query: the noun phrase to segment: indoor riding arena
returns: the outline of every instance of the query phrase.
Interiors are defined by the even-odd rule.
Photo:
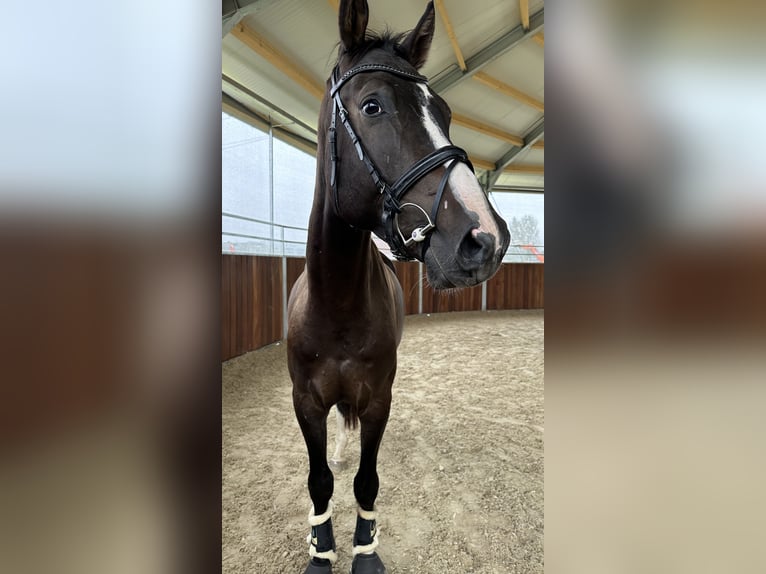
[[[543,572],[543,357],[542,264],[504,264],[497,276],[488,283],[488,291],[498,289],[486,311],[449,311],[455,308],[470,309],[472,300],[480,302],[481,286],[461,294],[436,296],[425,286],[434,303],[429,312],[406,317],[390,416],[379,454],[380,491],[377,502],[381,535],[380,554],[391,573],[494,572]],[[223,362],[223,520],[224,572],[300,573],[308,558],[305,540],[310,501],[306,484],[308,465],[305,445],[293,411],[284,344],[279,341]],[[252,309],[259,304],[254,288],[268,294],[274,291],[256,280],[269,265],[278,269],[279,259],[224,255],[224,319],[231,335],[258,329],[239,309]],[[339,549],[338,571],[348,572],[355,511],[353,479],[359,454],[358,430],[350,435],[346,456],[348,467],[335,473],[334,526]],[[336,423],[333,414],[328,418],[328,457],[333,453]],[[418,267],[414,262],[396,265]]]
[[[450,142],[466,151],[479,183],[490,204],[508,225],[511,240],[498,271],[486,282],[466,289],[433,289],[424,262],[395,260],[387,242],[372,236],[379,250],[390,259],[403,290],[405,315],[388,420],[377,457],[379,489],[375,503],[380,555],[388,574],[543,573],[544,512],[544,212],[543,2],[436,1],[435,31],[428,60],[419,71],[451,108]],[[309,463],[306,445],[294,411],[286,348],[288,296],[306,265],[309,219],[314,199],[318,152],[320,104],[338,52],[338,14],[345,2],[223,1],[222,77],[223,107],[222,170],[222,466],[223,571],[230,574],[301,574],[309,559]],[[343,465],[333,467],[332,525],[338,551],[332,572],[349,573],[357,507],[353,485],[360,457],[360,429],[349,430]],[[417,24],[427,2],[369,0],[370,28],[407,31]],[[334,406],[327,419],[327,459],[333,455],[337,431]]]

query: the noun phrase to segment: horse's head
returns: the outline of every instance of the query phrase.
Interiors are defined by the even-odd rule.
[[[430,284],[437,288],[472,286],[491,277],[498,268],[509,243],[509,229],[492,207],[476,178],[464,151],[451,145],[448,135],[451,112],[445,101],[430,89],[425,78],[417,72],[425,62],[434,33],[434,7],[430,2],[414,30],[407,34],[375,36],[367,35],[368,9],[366,0],[342,0],[339,7],[340,46],[338,63],[329,82],[320,120],[320,128],[326,187],[337,215],[352,226],[372,231],[385,240],[399,257],[424,261]]]

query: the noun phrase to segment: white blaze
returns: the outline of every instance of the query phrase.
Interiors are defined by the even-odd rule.
[[[453,196],[462,204],[464,208],[477,214],[479,218],[479,226],[475,233],[486,232],[498,238],[500,234],[495,220],[490,211],[485,195],[473,173],[465,163],[461,162],[450,173],[449,182]],[[439,148],[452,144],[437,123],[428,109],[428,102],[431,97],[428,87],[423,84],[418,84],[424,95],[425,99],[421,109],[421,115],[425,129],[429,135],[435,148]]]

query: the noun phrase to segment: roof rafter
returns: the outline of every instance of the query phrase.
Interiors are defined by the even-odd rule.
[[[246,16],[256,10],[259,0],[222,0],[222,37],[229,33],[234,26],[238,23]]]
[[[310,74],[293,63],[278,50],[241,21],[231,30],[233,35],[302,87],[310,94],[320,100],[324,94],[324,88],[317,82],[310,79]],[[460,114],[453,114],[452,121],[456,124],[520,147],[523,143],[523,138]]]
[[[444,92],[465,79],[474,75],[490,62],[502,54],[511,49],[527,38],[537,33],[544,24],[544,8],[530,16],[530,27],[526,31],[521,24],[500,37],[466,60],[467,69],[454,68],[432,82],[432,88],[437,92]]]
[[[466,70],[467,68],[464,57],[458,43],[457,38],[450,20],[446,9],[442,0],[435,0],[435,5],[443,21],[455,55],[461,70]]]
[[[541,101],[503,82],[483,72],[478,72],[473,76],[473,80],[477,81],[515,99],[539,111],[544,113],[544,103]]]
[[[480,71],[484,66],[528,37],[532,37],[542,45],[544,41],[543,33],[539,31],[544,22],[544,11],[540,11],[531,16],[529,28],[525,30],[523,26],[518,26],[462,62],[464,69],[454,69],[431,83],[433,89],[438,92],[448,89],[466,78],[471,77],[544,113],[544,103]],[[460,114],[454,114],[452,119],[455,124],[509,143],[514,146],[494,164],[486,160],[475,159],[476,166],[487,171],[487,188],[490,190],[503,171],[522,171],[538,173],[544,168],[540,166],[508,167],[520,152],[531,147],[544,150],[544,143],[537,141],[543,134],[543,118],[523,138]],[[243,22],[239,21],[230,31],[233,35],[318,100],[324,97],[324,86],[313,78],[311,73],[303,69]],[[450,35],[451,25],[442,0],[436,0],[459,62],[463,56],[453,31]],[[337,9],[338,0],[328,0],[329,4]],[[235,84],[230,78],[226,78],[230,83]]]
[[[521,173],[544,174],[544,166],[537,164],[512,164],[507,166],[503,170],[504,173],[510,173],[512,172]],[[495,168],[495,163],[485,159],[478,158],[471,156],[469,159],[475,168],[489,172],[492,172]]]
[[[461,114],[453,113],[452,118],[452,123],[492,137],[506,142],[516,146],[523,146],[523,138],[496,128],[490,125],[483,123]]]
[[[494,169],[494,165],[491,161],[471,156],[469,158],[474,167],[474,168],[486,171],[491,171]]]
[[[225,74],[222,74],[223,81],[269,109],[287,120],[291,123],[307,131],[316,137],[317,133],[316,129],[305,123],[273,103],[260,96],[245,86]]]
[[[234,36],[303,88],[316,99],[321,100],[324,96],[324,87],[310,76],[312,75],[301,68],[269,43],[261,36],[245,24],[241,22],[232,28],[231,33]]]
[[[519,0],[520,14],[521,22],[524,29],[528,30],[530,25],[529,4],[528,0]]]
[[[515,172],[537,174],[544,174],[544,166],[535,164],[512,164],[505,167],[504,170],[505,173]]]

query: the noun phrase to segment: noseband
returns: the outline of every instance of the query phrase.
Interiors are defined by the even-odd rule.
[[[350,124],[347,111],[340,98],[340,88],[354,76],[361,73],[376,72],[386,72],[413,81],[427,84],[427,78],[419,74],[408,72],[395,67],[381,64],[364,64],[352,68],[340,77],[337,65],[333,71],[330,95],[333,99],[333,111],[329,131],[331,166],[330,181],[334,197],[336,212],[340,215],[336,171],[338,158],[336,140],[336,117],[339,117],[354,145],[359,158],[365,165],[376,187],[381,194],[385,194],[382,219],[387,241],[394,256],[400,260],[411,260],[416,259],[407,253],[407,248],[416,243],[425,242],[422,253],[427,249],[431,233],[436,227],[437,214],[443,193],[452,170],[459,162],[466,163],[473,172],[473,167],[465,151],[458,147],[450,145],[438,149],[424,157],[413,165],[391,185],[384,180]],[[438,188],[430,215],[419,206],[413,203],[401,203],[402,198],[420,179],[449,160],[454,160],[447,166]],[[406,206],[419,210],[427,218],[427,224],[413,230],[410,238],[405,239],[398,225],[398,215]]]

